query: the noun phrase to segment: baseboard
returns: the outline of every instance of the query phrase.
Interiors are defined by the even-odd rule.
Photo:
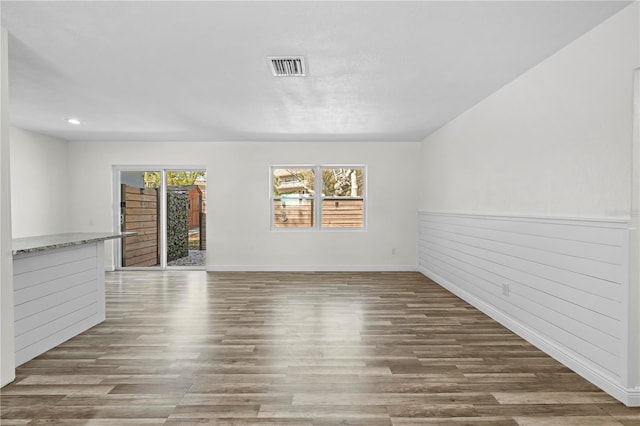
[[[209,272],[418,272],[418,265],[207,265],[205,269]],[[116,270],[115,265],[104,265],[105,272],[112,272]],[[204,270],[201,268],[191,268],[186,267],[182,268],[176,268],[170,270]]]
[[[640,387],[635,387],[637,388],[627,389],[626,390],[628,397],[628,402],[621,401],[626,405],[630,407],[640,407]]]
[[[529,328],[524,324],[503,313],[492,306],[451,282],[422,266],[417,269],[424,275],[462,299],[532,344],[601,389],[631,408],[640,406],[640,388],[627,388],[621,385],[609,376],[603,373],[590,364],[568,352],[551,340]]]
[[[418,272],[418,265],[207,265],[207,271],[216,272]]]

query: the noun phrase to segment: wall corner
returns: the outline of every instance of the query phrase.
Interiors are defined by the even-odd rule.
[[[1,199],[0,208],[0,309],[0,386],[4,386],[15,379],[15,348],[13,302],[13,262],[12,241],[11,208],[9,125],[8,65],[8,32],[2,27],[1,32],[0,65],[0,83],[1,87],[0,114],[1,133],[0,138],[0,195]]]

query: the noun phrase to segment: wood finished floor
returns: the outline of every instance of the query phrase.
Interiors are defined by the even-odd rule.
[[[1,424],[185,425],[207,423],[219,425],[495,425],[640,425],[640,409],[627,408],[508,330],[418,273],[218,273],[165,271],[107,273],[107,321],[18,368],[16,381],[1,390]]]

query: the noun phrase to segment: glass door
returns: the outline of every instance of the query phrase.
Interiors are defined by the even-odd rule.
[[[120,239],[118,262],[119,268],[177,268],[206,269],[206,171],[202,169],[131,169],[116,168],[118,177],[119,207],[119,227],[122,232],[135,232],[135,235]]]
[[[167,210],[166,233],[166,258],[168,267],[202,269],[206,266],[206,171],[191,169],[187,170],[166,170],[166,196]]]
[[[139,267],[161,267],[161,249],[160,222],[161,214],[160,210],[162,197],[161,171],[120,171],[120,229],[124,232],[135,232],[137,235],[121,238],[120,263],[122,268]]]

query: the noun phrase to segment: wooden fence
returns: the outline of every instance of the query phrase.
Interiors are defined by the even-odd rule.
[[[348,199],[324,198],[322,205],[322,228],[360,228],[364,226],[364,204],[362,199]]]
[[[274,226],[278,228],[308,228],[313,226],[314,220],[314,204],[312,200],[304,199],[297,201],[293,201],[287,200],[283,203],[281,199],[274,199]]]
[[[322,228],[360,228],[364,226],[364,204],[362,199],[325,198],[322,203]],[[292,201],[286,200],[284,204],[280,198],[274,198],[274,227],[279,228],[309,228],[314,226],[314,204],[313,200],[305,199]]]
[[[200,212],[200,220],[199,239],[200,237],[199,244],[199,250],[204,251],[206,250],[206,213],[202,212],[201,214]]]
[[[159,264],[158,229],[159,225],[158,216],[158,190],[139,188],[126,185],[122,185],[122,194],[124,201],[121,210],[123,220],[122,231],[134,231],[138,235],[124,238],[122,248],[122,267],[139,266],[155,266]]]

